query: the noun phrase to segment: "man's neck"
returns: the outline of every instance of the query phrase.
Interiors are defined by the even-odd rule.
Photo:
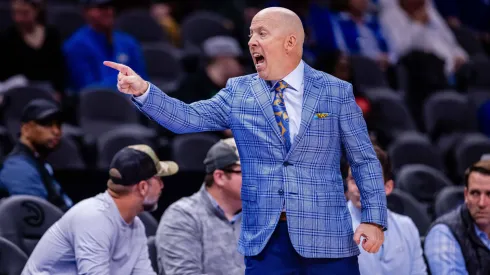
[[[108,192],[114,201],[118,209],[120,214],[123,219],[127,224],[131,224],[134,220],[134,218],[142,211],[135,209],[135,208],[131,202],[131,198],[127,196],[123,196],[116,194],[110,190],[108,190]]]
[[[112,44],[112,36],[113,30],[111,29],[100,28],[94,25],[89,25],[91,29],[98,33],[99,33],[105,36],[105,37],[110,44]]]
[[[302,60],[301,57],[300,59],[296,61],[292,61],[292,62],[288,64],[284,64],[284,67],[288,67],[289,69],[285,74],[284,72],[283,76],[277,79],[272,80],[275,81],[277,81],[282,80],[292,73],[292,72],[296,70],[300,64]]]
[[[32,143],[25,138],[26,137],[22,136],[20,138],[20,143],[21,143],[30,149],[33,153],[37,153]]]
[[[226,217],[230,222],[233,218],[242,207],[242,204],[240,200],[237,200],[229,197],[224,194],[218,188],[212,187],[208,187],[210,188],[206,188],[207,191],[216,202],[223,211]]]

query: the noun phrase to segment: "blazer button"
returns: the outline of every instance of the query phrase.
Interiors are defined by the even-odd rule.
[[[286,166],[284,167],[291,165],[289,162],[285,161],[283,164],[283,166]]]
[[[285,194],[284,193],[283,189],[282,188],[278,190],[278,193],[281,195]]]

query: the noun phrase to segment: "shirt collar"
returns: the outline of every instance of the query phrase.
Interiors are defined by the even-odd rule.
[[[475,232],[478,237],[483,240],[487,240],[489,239],[486,233],[480,230],[476,224],[474,224]]]
[[[281,80],[284,80],[292,90],[299,92],[304,78],[304,62],[301,60],[297,67],[285,77]],[[272,84],[271,88],[275,86],[275,84],[279,81],[271,81]]]
[[[217,202],[207,190],[208,189],[204,188],[204,192],[208,197],[211,203],[216,210],[225,217],[226,217],[225,213],[224,212]],[[242,214],[241,210],[239,213],[235,214],[230,222],[230,224],[234,224],[241,216],[241,212]]]

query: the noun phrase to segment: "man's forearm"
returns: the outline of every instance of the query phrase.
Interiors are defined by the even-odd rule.
[[[227,92],[221,92],[211,99],[191,104],[187,104],[177,99],[170,97],[153,84],[149,84],[149,89],[140,96],[131,98],[138,109],[169,130],[175,133],[191,133],[207,131],[219,131],[229,129],[228,121],[229,111],[228,101],[230,96]]]

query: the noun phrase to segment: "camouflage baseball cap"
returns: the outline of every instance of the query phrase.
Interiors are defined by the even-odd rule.
[[[158,176],[160,177],[173,175],[177,173],[179,169],[177,163],[170,161],[160,161],[151,147],[143,144],[135,145],[128,146],[120,150],[112,159],[109,172],[110,179],[116,184],[126,185],[127,186],[136,184],[141,181],[150,179],[151,177]]]

